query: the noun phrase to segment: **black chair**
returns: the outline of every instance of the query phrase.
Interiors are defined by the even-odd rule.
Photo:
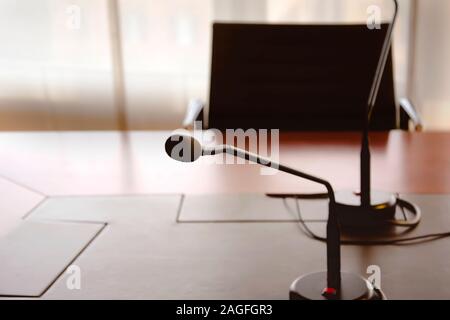
[[[209,106],[206,119],[204,110],[205,104],[197,100],[191,101],[184,123],[185,128],[197,120],[207,120],[208,127],[221,130],[230,129],[279,129],[283,131],[350,131],[361,130],[364,113],[379,57],[388,26],[383,24],[381,30],[369,30],[366,25],[284,25],[262,24],[231,24],[215,23],[213,27],[213,43]],[[407,131],[411,120],[419,131],[422,126],[421,121],[411,103],[406,99],[401,99],[398,104],[395,95],[392,56],[390,52],[371,123],[371,130],[382,131],[401,128]]]

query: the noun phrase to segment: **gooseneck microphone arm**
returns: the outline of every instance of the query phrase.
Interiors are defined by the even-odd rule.
[[[311,175],[277,163],[273,161],[231,146],[225,145],[221,145],[213,148],[202,148],[202,156],[222,154],[227,154],[235,156],[260,165],[275,169],[322,185],[326,188],[329,196],[329,214],[327,226],[327,289],[334,289],[338,295],[341,288],[341,265],[340,242],[340,230],[338,218],[335,209],[335,194],[333,188],[329,182]]]
[[[301,178],[315,182],[322,185],[326,188],[329,195],[330,200],[334,203],[334,191],[330,183],[324,180],[314,176],[310,175],[280,164],[275,162],[271,160],[235,147],[227,145],[221,145],[211,148],[202,148],[202,156],[225,154],[229,154],[263,166],[276,169],[280,171],[294,175]]]
[[[392,21],[389,25],[386,36],[384,41],[382,50],[372,85],[370,94],[368,102],[368,114],[367,112],[368,120],[370,121],[372,114],[376,101],[380,87],[381,82],[384,71],[388,58],[392,40],[394,28],[397,20],[398,14],[398,8],[399,8],[397,0],[393,0],[394,4],[394,13]]]
[[[394,29],[398,14],[398,0],[393,0],[394,4],[394,15],[392,21],[389,25],[382,49],[380,57],[372,85],[368,101],[364,115],[361,153],[360,157],[361,165],[361,182],[361,203],[362,207],[370,208],[371,202],[371,159],[369,137],[370,123],[372,115],[377,99],[382,79],[389,54]]]

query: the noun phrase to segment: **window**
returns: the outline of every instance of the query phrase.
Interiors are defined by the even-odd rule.
[[[366,22],[368,5],[375,3],[380,5],[385,18],[390,16],[391,0],[385,0],[169,0],[0,0],[0,38],[3,45],[0,54],[0,130],[81,130],[130,129],[170,129],[178,127],[182,120],[188,101],[192,98],[207,99],[208,89],[211,31],[211,23],[216,20],[227,21],[268,22],[351,21]],[[444,30],[448,29],[445,14],[450,8],[446,0],[399,0],[401,11],[394,42],[397,89],[398,96],[412,96],[423,114],[428,128],[450,128],[450,115],[447,107],[450,72],[447,60],[450,40]]]

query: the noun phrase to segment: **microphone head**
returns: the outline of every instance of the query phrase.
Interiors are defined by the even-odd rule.
[[[177,161],[188,163],[190,162],[194,162],[199,159],[202,155],[202,146],[198,140],[193,137],[188,135],[178,134],[174,134],[167,139],[165,145],[165,149],[168,156]]]

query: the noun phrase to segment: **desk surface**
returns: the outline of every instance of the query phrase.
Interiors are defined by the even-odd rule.
[[[262,176],[257,165],[213,165],[200,162],[193,164],[180,164],[170,160],[163,152],[167,132],[132,132],[125,134],[114,132],[50,132],[46,133],[0,133],[0,235],[8,233],[8,222],[18,222],[27,212],[26,220],[56,219],[63,221],[104,222],[108,225],[92,243],[78,255],[75,261],[83,270],[84,290],[67,291],[65,274],[59,277],[42,297],[47,298],[198,298],[286,299],[290,282],[301,274],[323,269],[325,254],[324,245],[309,239],[300,232],[296,223],[174,223],[182,200],[179,194],[293,192],[317,192],[316,186],[281,173],[273,176]],[[374,188],[406,193],[449,194],[450,188],[450,133],[411,133],[395,132],[372,134]],[[405,247],[344,247],[343,252],[343,269],[365,275],[369,264],[382,267],[383,287],[390,298],[448,298],[450,294],[448,279],[448,238],[440,241]],[[281,136],[280,161],[299,169],[327,178],[338,188],[358,188],[359,135],[355,133],[309,133],[305,134],[289,134]],[[449,224],[449,196],[416,195],[411,197],[423,210],[424,220],[411,236],[446,231]],[[30,256],[27,250],[35,251],[36,242],[31,234],[31,243],[22,245],[24,260]],[[131,194],[164,194],[139,197],[92,197],[92,195],[127,195]],[[433,273],[427,273],[429,261],[433,261]],[[60,262],[59,266],[62,271],[68,266]]]
[[[34,133],[0,133],[0,176],[46,195],[106,195],[151,194],[254,193],[304,193],[321,191],[319,186],[282,173],[270,176],[261,175],[261,168],[256,165],[221,165],[207,164],[205,159],[193,164],[180,164],[168,158],[164,152],[164,141],[170,132],[50,132]],[[372,145],[372,186],[378,190],[406,193],[444,194],[450,193],[450,133],[413,133],[394,131],[388,133],[373,133],[371,137]],[[359,185],[359,133],[293,133],[280,135],[280,162],[330,180],[336,189],[357,189]]]

